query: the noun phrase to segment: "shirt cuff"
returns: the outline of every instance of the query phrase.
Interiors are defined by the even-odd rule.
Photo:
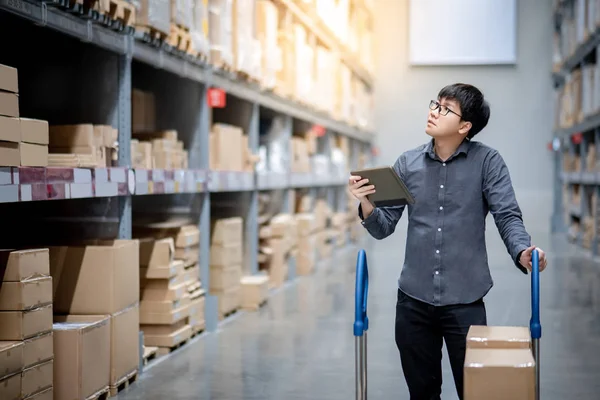
[[[358,208],[358,213],[359,217],[361,220],[361,224],[364,226],[368,225],[373,222],[377,220],[376,212],[377,213],[378,212],[377,208],[374,208],[374,209],[371,213],[366,219],[364,218],[361,205],[359,203]]]
[[[524,267],[520,264],[520,257],[523,251],[527,249],[529,246],[522,245],[517,248],[517,252],[514,262],[515,260],[515,264],[518,269],[525,274],[528,274],[528,269]]]

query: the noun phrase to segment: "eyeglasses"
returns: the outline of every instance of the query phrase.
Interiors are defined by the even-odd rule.
[[[435,111],[435,110],[439,110],[439,114],[445,116],[450,112],[458,116],[462,119],[461,115],[451,110],[446,106],[442,105],[438,102],[434,100],[431,100],[429,105],[429,109]]]

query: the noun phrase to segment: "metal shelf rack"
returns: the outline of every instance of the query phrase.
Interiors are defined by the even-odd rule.
[[[179,213],[196,218],[201,232],[200,251],[200,273],[203,286],[209,287],[210,216],[212,207],[222,198],[244,200],[239,212],[245,222],[246,273],[257,273],[258,219],[257,198],[259,191],[270,190],[284,191],[288,197],[295,188],[307,188],[328,198],[332,205],[347,181],[347,177],[333,171],[326,175],[292,173],[291,171],[254,173],[209,170],[208,149],[210,125],[216,118],[207,103],[207,90],[212,87],[220,88],[235,100],[225,119],[238,118],[235,122],[248,133],[251,151],[258,151],[258,122],[263,109],[287,120],[290,138],[294,121],[311,125],[319,125],[325,129],[324,139],[337,135],[349,137],[353,150],[370,150],[375,133],[339,121],[324,113],[263,90],[256,85],[224,75],[213,68],[137,41],[133,36],[115,32],[42,3],[17,0],[0,0],[0,14],[5,21],[12,17],[21,27],[28,19],[27,30],[39,29],[33,35],[51,31],[85,49],[86,56],[81,56],[82,63],[89,54],[100,51],[101,55],[93,57],[95,81],[88,79],[80,84],[97,96],[100,109],[89,118],[83,106],[73,112],[74,120],[67,122],[66,112],[56,116],[58,123],[94,122],[112,125],[118,129],[119,158],[117,168],[28,168],[0,167],[0,204],[6,215],[31,214],[29,222],[39,217],[50,233],[54,224],[78,228],[73,231],[82,236],[132,238],[134,211],[156,204],[157,211],[166,214]],[[137,77],[169,99],[157,113],[171,114],[171,123],[176,126],[190,152],[190,170],[144,170],[131,168],[130,144],[132,127],[131,114],[131,91]],[[215,331],[219,325],[216,297],[206,294],[205,309],[206,331]],[[185,123],[173,120],[182,104],[189,110]],[[29,117],[51,120],[52,110],[45,115],[23,115]],[[358,72],[365,82],[373,82],[366,71]],[[316,29],[320,39],[327,40],[327,31]],[[173,83],[168,89],[161,86],[163,78]],[[349,64],[356,63],[349,54],[344,58]],[[330,156],[331,149],[325,147],[321,152]],[[22,96],[20,102],[27,102],[26,96]],[[43,69],[44,59],[37,68]],[[299,10],[296,17],[303,18]]]

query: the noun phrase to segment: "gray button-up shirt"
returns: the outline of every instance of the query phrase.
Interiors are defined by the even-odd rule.
[[[517,267],[527,273],[518,261],[520,253],[530,245],[530,237],[524,227],[521,211],[515,196],[507,166],[497,151],[478,142],[465,140],[451,157],[444,162],[434,153],[433,141],[402,154],[396,162],[394,168],[415,198],[415,203],[407,206],[409,221],[404,264],[398,284],[400,290],[412,297],[435,306],[471,303],[485,296],[493,284],[488,265],[485,237],[485,223],[488,210],[493,216],[497,227],[511,257]],[[392,234],[406,206],[393,207],[378,207],[361,223],[375,239],[383,239]],[[359,205],[359,216],[363,219],[362,211]]]

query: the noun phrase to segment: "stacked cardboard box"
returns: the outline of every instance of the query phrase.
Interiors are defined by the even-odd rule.
[[[478,326],[471,326],[467,338],[467,347],[464,366],[464,400],[484,399],[497,400],[503,399],[520,400],[529,400],[535,398],[535,361],[532,354],[530,333],[526,327]],[[505,384],[510,381],[510,385]]]
[[[54,370],[55,377],[54,398],[59,399],[79,399],[98,398],[109,392],[111,345],[111,333],[110,316],[72,316],[57,316],[53,327],[54,333],[54,347],[55,351]]]
[[[232,20],[233,4],[233,0],[209,0],[208,7],[209,40],[210,44],[210,62],[218,67],[224,67],[233,68],[234,63],[232,30],[233,26]]]
[[[158,257],[164,265],[168,260],[170,265],[175,267],[171,269],[170,276],[162,279],[172,279],[171,286],[177,286],[183,283],[187,290],[187,294],[181,299],[176,299],[173,305],[174,309],[189,304],[189,322],[193,335],[205,329],[204,304],[204,290],[200,281],[199,258],[199,250],[200,232],[196,225],[176,224],[181,226],[174,226],[168,221],[163,224],[150,225],[136,231],[136,235],[151,237],[142,240],[140,259],[142,276],[151,279],[152,273],[148,274],[144,266],[150,265],[152,257]],[[153,279],[161,279],[156,273]],[[177,278],[177,268],[181,275]],[[152,307],[147,307],[151,313]],[[177,266],[182,263],[182,268]]]
[[[256,311],[261,305],[265,304],[268,298],[269,281],[269,277],[265,275],[258,275],[256,276],[245,276],[240,280],[241,290],[241,308],[250,311]]]
[[[243,245],[243,219],[239,217],[227,217],[213,220],[211,224],[210,273],[210,293],[218,297],[218,307],[219,317],[222,319],[228,314],[238,309],[241,303],[240,294],[240,280],[242,276],[242,267],[244,246]]]
[[[585,159],[585,170],[589,172],[593,172],[597,170],[598,168],[598,164],[597,149],[595,143],[589,143],[587,149],[587,153]]]
[[[273,89],[277,83],[277,71],[279,70],[281,62],[281,51],[278,45],[278,20],[279,18],[277,6],[270,0],[256,0],[256,33],[261,49],[261,82],[264,87],[268,89]]]
[[[189,284],[186,280],[188,276],[185,270],[185,262],[174,258],[175,253],[173,237],[156,240],[152,238],[140,240],[140,286],[141,290],[140,317],[141,329],[144,333],[144,341],[145,345],[160,347],[165,349],[174,347],[188,340],[192,334],[192,328],[189,323],[190,309],[191,302],[188,288]]]
[[[46,121],[19,118],[18,71],[11,67],[0,65],[0,166],[16,166],[43,167],[48,165],[48,125]]]
[[[43,394],[51,398],[53,383],[54,357],[52,327],[52,298],[53,284],[50,275],[48,248],[18,251],[1,251],[0,256],[0,269],[3,273],[0,289],[0,399],[28,399]]]
[[[332,242],[335,247],[343,247],[346,243],[347,240],[348,226],[346,222],[346,212],[334,212],[331,218],[331,230]]]
[[[297,222],[293,215],[289,214],[279,214],[274,216],[264,225],[260,228],[259,235],[261,252],[267,256],[265,266],[269,273],[270,281],[271,286],[276,287],[283,285],[288,277],[290,259],[296,255],[296,248],[298,240],[298,231]]]
[[[319,109],[327,112],[331,115],[336,115],[336,99],[337,93],[336,89],[337,73],[339,69],[339,60],[333,52],[322,46],[318,45],[315,49],[314,58],[314,88],[312,95],[314,99],[315,106]]]
[[[81,124],[74,125],[51,125],[49,129],[49,148],[48,165],[58,167],[104,167],[111,166],[116,154],[115,146],[117,141],[118,131],[110,126],[103,125]]]
[[[178,132],[174,130],[166,130],[166,131],[134,133],[131,143],[132,164],[134,168],[147,169],[187,169],[189,160],[188,151],[184,149],[183,141],[178,140]]]
[[[171,9],[170,0],[134,0],[133,2],[136,8],[136,28],[141,31],[149,31],[159,32],[166,36],[170,33]]]
[[[317,237],[315,234],[316,223],[315,225],[315,216],[310,213],[300,213],[295,215],[297,230],[298,241],[296,259],[296,273],[299,275],[309,275],[314,271],[316,262],[316,243]]]
[[[192,14],[190,30],[192,45],[195,51],[205,59],[208,59],[210,52],[209,32],[208,23],[208,0],[192,0]]]
[[[235,71],[240,72],[259,81],[260,77],[261,44],[255,37],[255,16],[254,1],[240,0],[233,0],[232,5],[232,41],[233,67]]]
[[[292,157],[291,164],[291,171],[295,173],[310,173],[311,169],[309,141],[301,136],[293,136],[291,142],[291,153]]]
[[[110,334],[110,363],[109,384],[111,392],[115,392],[122,383],[137,376],[139,359],[139,242],[135,240],[125,240],[103,241],[98,240],[79,245],[50,248],[50,269],[53,280],[54,300],[54,311],[61,316],[56,322],[79,322],[87,324],[109,318]],[[95,357],[83,361],[82,368],[95,368],[88,364],[99,362]],[[63,356],[68,357],[73,348],[65,347]],[[72,376],[56,378],[59,379],[72,379]]]
[[[248,135],[244,134],[242,129],[236,126],[221,123],[217,123],[212,126],[209,139],[210,153],[210,167],[212,170],[243,171],[249,172],[253,170],[258,158],[252,154],[249,147]]]
[[[156,129],[156,121],[155,98],[153,93],[134,88],[133,87],[131,97],[132,105],[132,133],[154,132]]]

